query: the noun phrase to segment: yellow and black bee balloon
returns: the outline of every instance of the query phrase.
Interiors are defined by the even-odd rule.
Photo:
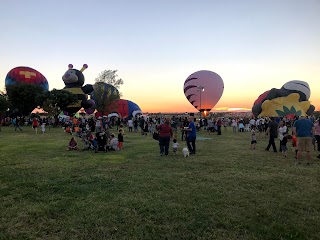
[[[65,110],[66,111],[71,115],[75,113],[80,110],[81,106],[82,107],[89,113],[93,110],[94,110],[94,104],[95,104],[93,100],[88,100],[88,98],[87,94],[91,93],[94,90],[92,85],[90,84],[83,86],[85,79],[83,74],[82,72],[89,66],[86,64],[84,64],[80,71],[76,69],[74,69],[72,64],[69,64],[68,67],[69,68],[62,77],[63,80],[65,84],[65,88],[62,90],[65,90],[76,95],[77,95],[78,101],[77,103],[68,106]]]

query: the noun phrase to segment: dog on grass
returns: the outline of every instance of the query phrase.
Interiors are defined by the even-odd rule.
[[[189,151],[187,147],[184,147],[182,150],[183,156],[185,157],[189,157]]]

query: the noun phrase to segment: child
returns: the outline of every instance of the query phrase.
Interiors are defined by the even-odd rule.
[[[149,126],[148,122],[145,122],[145,124],[143,130],[143,135],[147,136],[147,134],[149,130]]]
[[[32,127],[35,131],[37,135],[37,131],[39,123],[37,119],[35,117],[32,122]]]
[[[288,134],[285,133],[283,136],[283,138],[281,142],[281,146],[282,154],[284,157],[287,157],[287,145],[286,147],[288,139]]]
[[[45,133],[46,125],[45,123],[42,123],[41,128],[43,135]]]
[[[251,127],[251,149],[255,149],[257,143],[256,136],[255,126],[253,124]]]
[[[176,139],[173,139],[173,152],[175,156],[177,153],[178,145],[179,145]]]
[[[289,134],[288,139],[290,139],[291,137],[292,141],[292,145],[295,152],[295,157],[297,160],[297,152],[298,154],[297,145],[297,137],[294,135],[290,136]]]
[[[68,151],[69,150],[77,150],[78,148],[77,147],[77,143],[74,138],[75,137],[72,137],[69,143]]]
[[[123,146],[123,130],[121,129],[119,129],[118,138],[118,149],[121,150],[122,150]]]

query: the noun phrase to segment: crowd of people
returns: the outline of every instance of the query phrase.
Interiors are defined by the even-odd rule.
[[[25,118],[16,117],[1,119],[1,125],[3,126],[12,124],[15,131],[23,131],[21,125],[31,125],[37,135],[39,127],[44,135],[46,128],[55,125],[61,125],[66,133],[73,135],[69,143],[68,150],[78,150],[79,146],[75,137],[79,137],[84,144],[83,149],[91,149],[107,151],[110,150],[122,150],[125,137],[124,128],[127,127],[129,132],[141,133],[142,136],[153,135],[156,131],[159,136],[160,155],[168,155],[171,141],[173,151],[176,155],[178,146],[178,133],[181,132],[181,141],[185,141],[191,155],[196,153],[196,137],[198,131],[207,131],[210,133],[214,132],[218,135],[222,135],[222,126],[226,131],[229,126],[233,133],[251,132],[250,148],[255,150],[258,139],[264,136],[269,138],[268,144],[264,150],[269,151],[271,147],[274,152],[281,152],[284,157],[287,157],[288,143],[291,143],[295,149],[297,162],[300,163],[304,151],[307,157],[307,163],[311,163],[311,150],[316,149],[320,152],[320,126],[319,119],[301,117],[293,119],[289,118],[261,117],[257,118],[251,117],[216,117],[197,119],[193,116],[173,117],[155,116],[139,116],[128,119],[100,117],[94,118],[61,118],[61,119],[33,117]],[[276,140],[279,139],[279,148],[276,147]],[[320,153],[316,158],[320,158]]]

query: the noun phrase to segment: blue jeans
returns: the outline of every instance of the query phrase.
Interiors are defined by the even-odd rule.
[[[159,137],[160,155],[161,154],[169,155],[168,154],[170,141],[170,137],[169,136],[167,137]]]

